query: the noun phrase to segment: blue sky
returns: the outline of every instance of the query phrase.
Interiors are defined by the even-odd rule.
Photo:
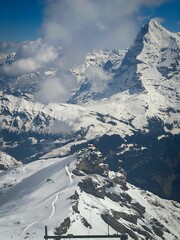
[[[45,4],[46,0],[0,0],[0,41],[15,41],[32,40],[37,38],[42,35],[42,27],[44,16],[44,12]],[[155,17],[159,17],[163,19],[162,25],[163,25],[168,29],[172,31],[180,31],[180,0],[168,0],[158,6],[142,7],[138,9],[137,16],[142,21],[139,21],[139,28],[148,18]],[[113,5],[113,0],[108,0],[111,1]],[[75,0],[69,0],[70,2]]]
[[[31,39],[31,40],[36,38],[41,34],[40,32],[43,16],[43,3],[38,0],[0,0],[0,40],[7,41],[20,41],[24,40]]]
[[[155,17],[159,17],[163,19],[162,25],[169,30],[173,32],[179,32],[180,30],[180,0],[167,0],[165,3],[158,7],[142,9],[142,14],[146,15],[144,16]]]

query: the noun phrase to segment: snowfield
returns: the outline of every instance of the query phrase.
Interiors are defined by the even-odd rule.
[[[29,231],[31,235],[31,239],[42,239],[44,232],[44,226],[47,225],[51,228],[57,225],[61,219],[65,218],[67,213],[70,212],[70,204],[66,200],[71,194],[76,186],[73,180],[69,169],[73,163],[74,160],[72,156],[64,159],[56,159],[42,160],[11,170],[7,172],[1,173],[1,188],[0,203],[1,207],[0,214],[0,221],[1,229],[0,238],[9,239],[8,232],[10,229],[10,236],[13,236],[13,239],[23,239]],[[4,184],[8,184],[5,189]],[[8,185],[12,184],[12,186]]]
[[[39,240],[43,238],[44,232],[44,227],[48,225],[48,233],[54,235],[54,231],[68,215],[71,219],[71,224],[67,233],[80,234],[107,234],[108,227],[101,217],[102,212],[115,211],[120,211],[132,215],[135,213],[133,209],[123,206],[118,202],[113,202],[109,197],[99,198],[87,193],[79,189],[78,184],[86,176],[76,176],[71,172],[75,167],[76,159],[74,155],[64,158],[56,158],[36,161],[23,166],[0,173],[0,239],[7,240],[12,239],[16,240],[27,239],[35,239]],[[127,192],[132,198],[131,202],[139,202],[146,210],[144,217],[138,220],[137,227],[149,222],[149,229],[151,219],[158,219],[169,231],[164,233],[164,239],[172,240],[180,237],[179,223],[180,205],[176,202],[161,199],[149,192],[143,191],[128,183],[128,188]],[[78,207],[80,215],[73,211],[72,206],[73,202],[70,198],[76,190],[79,195],[79,202]],[[117,185],[109,190],[111,192],[122,192],[121,186]],[[93,228],[84,227],[82,219],[86,219]],[[117,232],[111,227],[109,227],[110,235]],[[102,177],[97,175],[95,181],[102,181]],[[121,219],[121,223],[128,224],[125,220]],[[146,239],[139,236],[139,239]],[[162,238],[156,237],[157,240]],[[129,235],[129,239],[132,239]]]
[[[179,137],[180,87],[179,83],[180,75],[180,33],[171,33],[154,20],[150,20],[140,31],[131,47],[127,50],[101,50],[87,55],[84,64],[71,69],[72,77],[76,77],[77,86],[63,103],[53,98],[47,103],[37,98],[43,79],[53,80],[57,78],[60,70],[57,69],[56,59],[43,67],[40,72],[25,73],[20,76],[9,77],[4,74],[0,76],[0,85],[3,91],[0,92],[0,126],[1,130],[0,143],[2,147],[0,154],[0,240],[42,240],[44,235],[44,227],[48,226],[48,234],[103,234],[127,233],[130,240],[180,240],[180,204],[175,201],[163,199],[152,193],[141,189],[127,182],[127,178],[138,186],[170,199],[180,199],[177,189],[179,182],[180,167],[179,162]],[[16,52],[8,54],[7,59],[2,55],[0,68],[7,67],[16,60]]]

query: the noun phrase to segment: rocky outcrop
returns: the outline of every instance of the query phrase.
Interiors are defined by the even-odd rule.
[[[108,170],[109,170],[107,165],[105,164],[103,164],[104,159],[100,151],[97,150],[93,144],[89,144],[87,148],[81,150],[77,153],[77,157],[78,161],[76,166],[77,172],[77,174],[81,172],[81,171],[87,174],[93,174],[106,175]]]
[[[115,219],[118,220],[121,218],[125,219],[127,221],[131,222],[135,224],[137,224],[137,220],[139,217],[139,215],[137,214],[129,214],[125,212],[120,212],[112,210],[112,214]]]
[[[22,163],[18,161],[14,158],[12,157],[8,154],[4,152],[1,152],[0,150],[0,170],[6,170],[12,168],[18,167],[22,165]]]
[[[58,235],[62,235],[66,233],[70,226],[71,222],[70,218],[68,216],[66,219],[63,219],[65,220],[61,223],[59,227],[55,228],[55,230],[54,234]]]
[[[121,186],[125,189],[123,190],[127,189],[126,182],[126,175],[127,175],[124,169],[120,168],[117,172],[109,171],[108,172],[108,178],[116,184],[122,185]]]
[[[80,182],[78,183],[80,184],[78,184],[81,189],[82,190],[87,193],[95,196],[99,198],[104,198],[106,195],[106,190],[104,185],[102,185],[94,178],[87,176],[89,177],[87,177]]]
[[[111,214],[106,213],[102,213],[104,214],[101,214],[102,219],[109,225],[118,232],[122,233],[126,233],[130,235],[130,237],[136,240],[138,240],[138,238],[136,234],[129,228],[127,227],[123,224],[114,219],[115,218],[110,215]]]

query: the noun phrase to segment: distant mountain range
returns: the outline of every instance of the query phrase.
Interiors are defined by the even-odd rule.
[[[36,95],[40,89],[41,81],[47,75],[50,79],[57,76],[58,69],[51,65],[34,72],[13,76],[6,75],[3,71],[4,66],[9,66],[16,61],[16,53],[9,52],[0,65],[1,106],[1,147],[0,170],[4,170],[0,173],[0,210],[4,214],[0,220],[1,224],[10,213],[11,233],[32,239],[40,239],[40,233],[44,224],[50,225],[51,232],[60,234],[76,232],[76,228],[80,229],[82,233],[88,232],[105,234],[108,220],[112,232],[126,232],[130,239],[180,239],[180,234],[178,226],[180,206],[176,201],[180,201],[180,194],[178,189],[180,184],[180,137],[179,133],[180,89],[180,33],[171,33],[153,19],[142,27],[133,44],[128,50],[102,50],[87,55],[84,63],[80,66],[75,67],[70,71],[77,79],[78,84],[67,101],[63,103],[51,102],[47,104],[37,101]],[[30,207],[34,209],[37,214],[30,213],[29,221],[24,214],[24,210]],[[7,226],[4,226],[2,236],[8,239]],[[98,229],[93,223],[96,219],[98,223]],[[12,167],[16,170],[3,171]],[[23,167],[17,160],[24,163]],[[171,200],[163,200],[159,197],[165,198]],[[15,219],[16,213],[19,219]]]

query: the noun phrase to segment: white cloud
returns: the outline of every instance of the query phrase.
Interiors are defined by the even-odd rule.
[[[141,7],[153,7],[161,4],[166,0],[112,0],[51,0],[47,0],[47,4],[42,28],[43,30],[43,39],[38,39],[35,41],[27,41],[22,43],[16,53],[15,60],[12,64],[3,66],[1,72],[11,76],[18,76],[27,73],[44,70],[55,69],[56,73],[55,77],[47,76],[41,79],[39,93],[37,93],[36,98],[41,101],[46,103],[50,101],[66,101],[70,96],[71,92],[77,85],[76,79],[68,72],[72,67],[80,65],[84,59],[85,55],[90,52],[97,49],[114,48],[124,49],[130,46],[134,39],[139,27],[138,17]],[[107,80],[107,75],[99,68],[93,67],[88,69],[87,74],[92,81],[94,87],[100,89]]]
[[[49,42],[53,42],[53,44],[60,44],[64,50],[66,56],[64,59],[72,68],[73,62],[75,66],[81,63],[84,55],[93,50],[105,48],[114,48],[125,49],[131,45],[139,28],[138,16],[142,7],[149,7],[158,6],[167,0],[164,0],[121,0],[75,0],[71,1],[67,0],[52,0],[47,2],[46,13],[44,20],[43,27],[44,38]]]
[[[55,67],[58,69],[57,78],[45,80],[41,86],[41,90],[38,95],[45,102],[58,100],[59,101],[66,101],[70,95],[72,90],[77,84],[68,73],[69,69],[82,63],[86,54],[96,49],[115,48],[123,49],[130,46],[134,39],[140,24],[137,17],[142,6],[149,7],[157,6],[163,3],[165,0],[113,0],[114,1],[106,0],[60,0],[50,0],[52,1],[47,1],[46,12],[43,25],[43,32],[45,41],[56,46],[62,46],[61,56],[55,64]],[[93,87],[100,90],[106,81],[108,81],[106,73],[98,67],[90,67],[87,71],[86,75],[91,80]],[[48,94],[50,86],[52,92]]]
[[[35,41],[27,41],[22,43],[18,49],[15,56],[15,61],[8,65],[4,65],[2,68],[3,73],[7,74],[5,75],[16,76],[21,75],[26,73],[30,73],[46,67],[46,65],[47,65],[53,61],[58,57],[58,52],[55,47],[45,42],[44,43],[42,39],[38,39]]]
[[[101,68],[97,66],[91,66],[86,70],[85,77],[91,80],[92,85],[93,89],[97,91],[101,91],[105,86],[106,82],[110,79],[110,76],[106,74],[106,72]]]
[[[9,65],[4,65],[3,68],[3,72],[7,75],[13,76],[25,74],[23,73],[29,73],[33,72],[38,68],[39,64],[37,63],[32,59],[28,58],[29,59],[21,59],[16,61]]]
[[[56,77],[48,77],[42,80],[40,84],[40,91],[36,93],[35,98],[37,100],[43,103],[56,102],[66,102],[69,98],[71,94],[71,90],[75,87],[77,83],[75,77],[70,74],[63,74],[64,73],[60,74]]]
[[[44,23],[44,33],[45,37],[49,40],[56,41],[60,41],[64,44],[71,44],[75,43],[76,48],[79,44],[83,47],[82,43],[89,45],[89,41],[92,42],[92,47],[100,46],[99,45],[100,42],[103,47],[104,36],[106,38],[109,33],[113,39],[114,31],[117,41],[115,46],[112,46],[111,41],[107,42],[106,40],[106,47],[124,47],[124,40],[122,43],[122,38],[126,39],[126,47],[128,47],[134,37],[134,33],[136,32],[137,20],[136,16],[141,7],[144,6],[148,7],[157,6],[163,3],[166,0],[151,0],[153,1],[145,0],[115,0],[111,1],[107,0],[100,0],[96,1],[92,0],[75,0],[71,1],[65,0],[57,1],[59,0],[54,0],[48,2],[46,13],[46,17]],[[127,35],[127,30],[124,35],[125,26],[127,29],[130,27],[132,34],[130,38],[130,34]],[[117,38],[116,32],[121,32],[124,36],[121,35]],[[133,25],[134,31],[132,32],[132,27]],[[105,34],[101,33],[106,30]]]
[[[157,17],[153,18],[158,22],[160,23],[164,23],[165,22],[165,18]]]
[[[54,133],[57,134],[68,135],[72,133],[73,132],[73,128],[71,124],[67,122],[63,121],[59,121],[57,120],[53,122],[51,126],[51,131],[54,135]]]
[[[18,43],[14,42],[12,42],[0,41],[0,54],[3,54],[1,53],[5,54],[6,53],[7,54],[13,51],[17,50],[17,49],[19,45]]]

